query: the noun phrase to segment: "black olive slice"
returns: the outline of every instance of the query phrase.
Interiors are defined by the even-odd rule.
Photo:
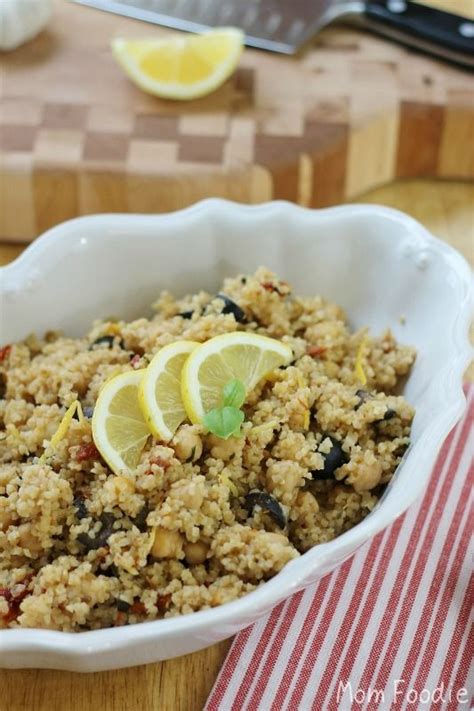
[[[359,402],[357,404],[354,408],[355,412],[356,411],[368,400],[372,399],[374,397],[369,392],[362,389],[360,389],[356,391],[355,395],[359,398]]]
[[[193,310],[189,310],[185,311],[178,313],[178,316],[182,317],[182,318],[187,320],[191,319],[194,312]]]
[[[76,512],[76,516],[79,520],[89,516],[89,513],[85,502],[85,498],[81,495],[79,495],[74,498],[73,503]]]
[[[116,336],[112,335],[104,335],[94,340],[89,346],[89,350],[92,350],[95,346],[105,344],[110,348],[113,347]],[[121,349],[126,350],[124,341],[120,338],[119,345]]]
[[[246,323],[247,319],[245,313],[242,308],[235,303],[232,299],[223,293],[219,293],[216,297],[222,300],[224,304],[222,311],[223,314],[232,314],[238,323]]]
[[[146,520],[149,512],[149,508],[146,504],[139,512],[136,517],[132,519],[134,525],[142,532],[146,532],[147,528]]]
[[[334,478],[335,471],[340,467],[349,461],[348,455],[344,452],[340,443],[337,439],[329,435],[323,438],[323,442],[328,436],[331,441],[332,446],[329,452],[327,453],[320,452],[324,459],[324,468],[321,470],[314,470],[311,472],[314,479],[325,480]]]
[[[115,520],[115,518],[112,513],[104,513],[100,518],[102,525],[100,530],[93,539],[88,533],[81,533],[77,536],[77,540],[89,550],[95,550],[105,546],[107,543],[108,539],[113,532],[113,527]]]
[[[271,495],[266,492],[258,491],[253,491],[245,496],[245,506],[249,513],[251,515],[256,505],[269,514],[280,528],[284,528],[286,524],[286,518],[283,510],[279,502]]]
[[[128,612],[128,611],[131,606],[131,604],[125,600],[118,598],[116,602],[116,606],[118,611],[123,612]]]
[[[112,563],[112,564],[104,568],[100,567],[99,568],[97,572],[98,575],[102,575],[108,578],[114,577],[119,579],[120,575],[120,574],[118,569],[116,565]]]

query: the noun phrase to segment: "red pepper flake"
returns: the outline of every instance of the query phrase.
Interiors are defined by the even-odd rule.
[[[7,345],[1,348],[0,349],[0,362],[1,362],[7,358],[11,351],[12,346],[11,345]]]
[[[142,615],[146,614],[146,609],[144,603],[136,599],[129,609],[130,613],[138,615]]]
[[[262,288],[268,291],[277,293],[279,296],[284,297],[289,293],[288,286],[287,282],[280,281],[280,286],[287,290],[285,291],[280,289],[277,285],[272,282],[265,282],[261,283]]]
[[[14,607],[10,607],[8,612],[3,616],[3,620],[5,624],[9,624],[11,622],[16,620],[19,614],[19,609],[20,608],[15,605]],[[0,589],[0,593],[1,595],[1,591]]]
[[[76,462],[81,462],[92,459],[97,460],[100,458],[100,454],[94,443],[92,442],[80,445],[76,453],[75,458]]]
[[[313,345],[307,347],[306,352],[309,355],[314,358],[318,358],[326,352],[326,347]]]
[[[28,590],[29,584],[35,575],[31,573],[23,578],[20,582],[16,583],[9,588],[0,588],[0,597],[4,598],[8,604],[9,608],[7,613],[3,617],[3,621],[7,624],[17,619],[19,615],[21,603],[28,594],[32,594]]]
[[[142,356],[140,354],[136,353],[131,359],[130,361],[130,365],[134,368],[136,368],[140,362]]]
[[[171,601],[171,593],[167,593],[169,594],[163,594],[165,595],[158,594],[157,598],[156,605],[159,611],[166,611],[168,608]]]
[[[273,292],[278,290],[272,282],[265,282],[261,284],[261,285],[265,290]]]
[[[125,624],[126,620],[126,614],[123,612],[118,611],[116,615],[114,622],[114,626],[122,626]]]

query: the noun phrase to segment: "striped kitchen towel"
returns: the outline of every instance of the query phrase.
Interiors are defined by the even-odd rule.
[[[464,418],[450,434],[441,451],[424,498],[330,575],[276,607],[268,616],[236,636],[206,705],[206,711],[298,711],[412,710],[426,709],[454,711],[470,708],[473,690],[468,681],[473,645],[470,629],[471,597],[468,547],[472,525],[472,507],[474,431],[474,385],[467,389],[468,405]]]

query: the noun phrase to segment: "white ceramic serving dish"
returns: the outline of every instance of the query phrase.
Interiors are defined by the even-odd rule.
[[[419,223],[399,212],[375,206],[346,206],[312,212],[283,201],[248,207],[212,198],[180,212],[162,215],[103,215],[83,217],[56,226],[33,243],[15,262],[0,270],[1,304],[0,345],[26,336],[30,332],[58,328],[73,336],[84,333],[93,319],[113,314],[129,319],[144,314],[163,287],[179,294],[202,289],[214,291],[225,275],[253,271],[260,263],[270,266],[293,285],[297,294],[320,294],[344,307],[354,327],[367,324],[375,334],[389,325],[399,340],[416,346],[419,354],[404,394],[416,407],[411,446],[381,503],[362,523],[333,541],[316,547],[288,565],[277,576],[244,598],[211,610],[172,619],[77,634],[30,629],[0,630],[0,667],[41,667],[85,671],[95,671],[147,663],[192,652],[229,636],[250,625],[286,597],[311,584],[341,564],[370,538],[394,521],[423,492],[441,444],[464,410],[462,375],[470,355],[467,333],[471,307],[471,272],[465,260],[453,249],[431,236]]]

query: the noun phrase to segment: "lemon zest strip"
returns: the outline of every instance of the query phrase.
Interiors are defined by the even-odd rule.
[[[47,454],[49,454],[66,435],[72,420],[80,404],[77,399],[71,403],[71,404],[66,411],[56,431],[51,439],[49,444],[45,449],[39,460],[40,464],[45,461]]]
[[[274,428],[279,424],[278,420],[273,420],[259,425],[257,425],[251,428],[248,434],[256,434],[265,430]]]
[[[77,407],[76,412],[80,423],[82,424],[85,422],[85,418],[83,412],[82,406],[80,402],[81,401],[77,401]]]
[[[367,345],[368,341],[367,337],[364,337],[360,343],[357,351],[354,371],[356,376],[360,381],[362,385],[366,385],[367,379],[363,366],[363,362],[365,358],[364,351]]]
[[[310,412],[309,410],[305,410],[303,418],[303,429],[306,430],[309,428],[310,420]]]
[[[219,483],[223,484],[230,490],[233,495],[237,497],[239,494],[239,492],[236,486],[224,472],[220,472],[217,477],[219,482]]]

